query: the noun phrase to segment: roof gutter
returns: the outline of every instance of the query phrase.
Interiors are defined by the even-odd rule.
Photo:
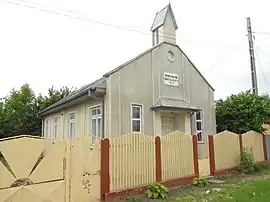
[[[54,109],[58,107],[66,104],[75,100],[76,99],[77,99],[85,95],[86,93],[87,95],[87,92],[84,92],[80,93],[76,96],[71,99],[64,102],[60,104],[56,105],[52,107],[48,107],[47,109],[43,110],[37,114],[39,115],[37,116],[42,116],[47,114],[47,113],[52,111]]]
[[[106,92],[104,88],[104,90],[101,90],[103,88],[98,88],[94,87],[96,88],[90,88],[90,90],[86,91],[81,93],[76,96],[75,96],[71,99],[64,102],[58,105],[56,105],[50,108],[47,108],[45,112],[44,110],[37,114],[41,117],[53,112],[60,110],[67,107],[81,102],[82,101],[83,101],[90,97],[93,97],[93,94],[89,94],[89,92],[91,89],[95,89],[95,91],[97,90],[98,93],[103,94]],[[99,89],[102,91],[98,91]]]
[[[81,101],[82,100],[83,100],[87,97],[88,97],[87,93],[85,93],[77,97],[72,98],[72,99],[60,104],[46,110],[47,111],[42,111],[39,113],[38,114],[39,117],[42,117],[48,114],[62,109],[67,107],[68,106],[73,105]]]

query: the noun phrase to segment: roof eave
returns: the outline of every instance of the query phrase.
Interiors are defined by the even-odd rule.
[[[52,106],[51,104],[52,107],[49,106],[49,107],[45,109],[38,113],[38,116],[42,116],[41,117],[53,112],[58,111],[57,108],[58,110],[60,106],[62,108],[60,109],[65,108],[66,108],[67,105],[75,100],[77,100],[82,97],[86,95],[88,96],[88,94],[89,93],[85,92],[84,93],[77,96],[69,100],[67,100],[60,104]]]
[[[199,108],[189,107],[181,106],[177,106],[161,105],[155,105],[157,106],[152,106],[151,109],[155,111],[158,110],[162,110],[162,109],[166,110],[171,109],[182,110],[195,112],[197,111],[201,111],[201,109]]]
[[[72,105],[80,103],[84,98],[88,98],[92,97],[92,94],[89,93],[89,90],[87,90],[75,97],[60,104],[54,106],[50,108],[49,107],[38,113],[38,116],[42,116],[40,117],[47,115],[47,114],[55,112],[68,107]],[[103,88],[95,87],[95,90],[99,96],[104,96],[106,93],[106,88]]]
[[[119,66],[103,75],[103,77],[107,78],[111,75],[119,71],[120,70],[124,67],[136,60],[145,55],[151,51],[165,43],[166,42],[161,42],[163,43],[160,43],[143,52],[135,57],[131,59]]]
[[[175,28],[177,31],[178,27],[174,14],[170,3],[169,3],[168,7],[169,5],[169,10],[170,10],[172,15],[172,19],[174,23]],[[167,11],[167,13],[168,13],[168,12]],[[166,15],[167,15],[167,14],[166,13]]]
[[[155,30],[154,29],[153,26],[154,28],[154,23],[157,16],[158,12],[156,12],[154,20],[151,26],[150,32],[151,31]]]
[[[211,89],[211,90],[215,91],[215,89],[213,87],[202,74],[194,64],[185,53],[177,44],[173,44],[166,41],[164,42],[162,42],[176,47],[177,47],[187,59],[194,68],[199,74],[202,78],[207,84]]]

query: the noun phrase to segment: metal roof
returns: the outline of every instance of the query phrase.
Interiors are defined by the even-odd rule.
[[[52,109],[56,107],[66,103],[79,97],[83,95],[88,93],[88,91],[92,88],[106,88],[106,84],[105,83],[106,79],[103,77],[87,85],[85,85],[79,89],[70,94],[62,99],[46,108],[39,113],[39,114],[43,114],[43,113]]]
[[[177,99],[165,98],[162,98],[158,99],[154,106],[152,108],[153,110],[161,108],[170,108],[186,110],[191,111],[200,111],[201,109],[201,108],[193,106],[191,106],[186,102],[182,100]]]
[[[170,4],[164,8],[159,12],[157,12],[153,23],[151,27],[151,31],[152,31],[164,24],[166,17],[169,11],[171,13],[175,28],[176,29],[179,27],[177,26],[175,18]]]

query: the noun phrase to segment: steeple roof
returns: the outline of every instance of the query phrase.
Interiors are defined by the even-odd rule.
[[[152,31],[161,26],[164,24],[167,14],[170,12],[175,28],[176,29],[178,29],[178,27],[172,10],[170,2],[168,5],[159,12],[157,12],[153,23],[151,27],[151,31]]]

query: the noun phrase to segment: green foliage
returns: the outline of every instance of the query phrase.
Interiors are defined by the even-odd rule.
[[[248,130],[253,130],[259,132],[263,132],[265,129],[261,126],[265,123],[269,123],[270,119],[270,99],[268,95],[258,96],[253,94],[249,92],[243,92],[236,95],[232,95],[225,100],[220,100],[216,101],[216,111],[217,131],[219,132],[227,130],[237,133],[244,133],[250,131]]]
[[[48,96],[44,97],[40,95],[36,98],[35,94],[28,84],[24,84],[19,90],[12,89],[8,95],[0,100],[0,138],[8,137],[13,136],[25,134],[32,135],[40,135],[41,131],[41,119],[37,116],[39,111],[47,107],[57,101],[68,95],[72,90],[65,87],[59,90],[55,90],[52,86],[49,90]]]
[[[256,163],[254,168],[255,172],[258,172],[264,170],[270,169],[270,165],[265,163]]]
[[[251,148],[243,147],[240,154],[240,160],[239,171],[244,174],[246,174],[254,172],[256,169],[256,164],[255,162],[253,153]]]
[[[197,186],[202,187],[206,186],[208,183],[207,179],[206,179],[203,177],[197,177],[199,178],[194,178],[193,183],[193,184]]]
[[[72,88],[70,89],[66,87],[60,88],[59,90],[54,88],[53,85],[52,87],[48,89],[48,94],[47,96],[43,96],[40,94],[37,98],[37,99],[39,106],[40,111],[55,103],[68,95],[74,91],[75,89]]]
[[[168,188],[165,186],[157,182],[154,182],[149,184],[147,189],[146,192],[147,197],[151,199],[155,199],[159,198],[166,199],[168,196]]]

